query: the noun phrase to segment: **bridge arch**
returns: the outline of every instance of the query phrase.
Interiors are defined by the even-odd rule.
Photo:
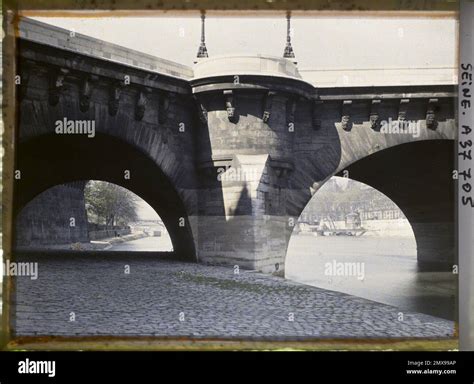
[[[22,176],[15,184],[14,212],[15,218],[24,206],[41,193],[55,186],[78,181],[99,180],[116,184],[129,190],[142,198],[156,211],[166,226],[170,236],[176,256],[179,258],[196,261],[196,256],[193,235],[186,207],[182,197],[162,170],[151,158],[135,147],[113,136],[97,133],[93,139],[82,135],[42,135],[21,143],[18,148],[16,169],[20,170]]]
[[[368,156],[349,165],[346,169],[350,178],[367,184],[382,192],[400,207],[411,224],[416,238],[418,265],[421,270],[451,270],[455,260],[455,186],[453,177],[454,163],[454,140],[424,140],[395,146]]]
[[[453,266],[456,262],[455,251],[455,206],[453,173],[454,167],[454,140],[425,140],[401,144],[379,151],[352,163],[335,175],[345,176],[370,186],[379,191],[392,200],[403,212],[411,225],[416,239],[418,267],[421,270],[442,270],[451,271]],[[318,198],[316,193],[313,198]]]

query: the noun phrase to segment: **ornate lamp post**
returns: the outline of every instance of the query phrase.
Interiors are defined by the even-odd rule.
[[[205,42],[205,11],[201,11],[201,42],[198,50],[197,57],[198,58],[207,58],[208,54]]]
[[[291,13],[287,11],[287,39],[286,44],[283,55],[284,58],[295,58],[295,56],[291,43]]]

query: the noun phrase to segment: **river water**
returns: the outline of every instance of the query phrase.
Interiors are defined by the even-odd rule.
[[[346,236],[316,237],[309,234],[292,235],[288,250],[285,268],[285,276],[289,279],[310,285],[353,295],[395,306],[401,310],[417,311],[452,320],[455,319],[456,276],[448,272],[418,272],[417,267],[415,238],[409,237],[390,237],[372,236],[352,237]],[[364,274],[346,275],[339,276],[333,274],[330,268],[339,263],[355,263]]]

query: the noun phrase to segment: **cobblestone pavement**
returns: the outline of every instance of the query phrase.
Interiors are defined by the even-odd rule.
[[[357,337],[447,337],[453,335],[454,322],[419,313],[403,312],[403,321],[399,320],[400,312],[397,308],[349,295],[308,286],[255,272],[241,270],[237,276],[232,268],[177,262],[144,256],[117,257],[100,255],[95,257],[71,256],[67,259],[38,258],[38,280],[32,280],[28,277],[17,277],[16,318],[16,335],[143,335],[166,336],[283,338],[328,337],[334,338]],[[125,274],[127,264],[131,273]]]

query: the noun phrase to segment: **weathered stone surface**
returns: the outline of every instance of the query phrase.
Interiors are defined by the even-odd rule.
[[[157,71],[164,74],[181,78],[190,78],[194,75],[192,69],[188,67],[168,60],[162,59],[137,51],[90,37],[79,33],[50,25],[46,27],[44,23],[27,18],[22,18],[20,22],[19,33],[22,39],[67,50],[78,53],[144,69]]]
[[[87,226],[87,221],[83,191],[84,191],[85,182],[78,182],[65,185],[56,186],[42,193],[23,208],[16,220],[16,246],[29,246],[53,244],[68,244],[78,242],[85,242],[89,241]]]
[[[21,277],[17,278],[16,306],[14,331],[16,335],[118,335],[183,336],[194,337],[298,339],[331,338],[447,338],[454,336],[454,322],[423,314],[401,310],[397,308],[341,293],[303,285],[269,275],[241,270],[236,275],[234,267],[219,267],[167,261],[145,257],[68,257],[67,261],[56,258],[39,258],[38,280]],[[130,274],[124,274],[126,264],[130,267]],[[76,321],[70,321],[72,312]]]

